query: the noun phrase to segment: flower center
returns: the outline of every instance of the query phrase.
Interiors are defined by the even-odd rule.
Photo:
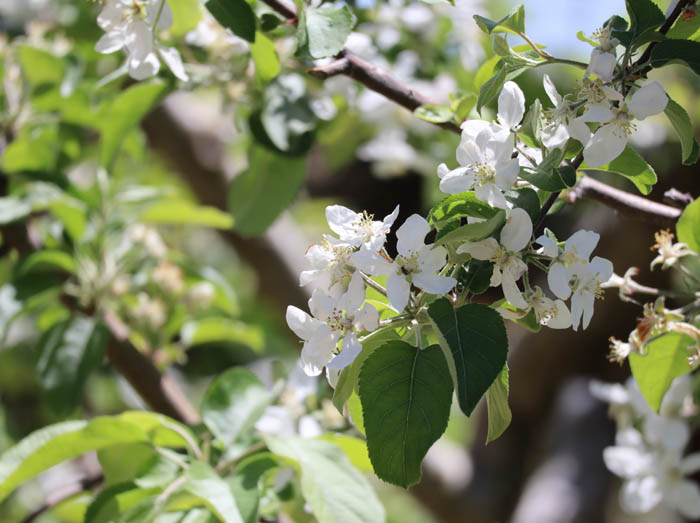
[[[481,162],[470,164],[470,169],[475,175],[477,179],[477,182],[481,185],[488,183],[490,183],[494,180],[496,172],[491,163],[486,161]]]
[[[415,251],[410,251],[408,255],[398,255],[395,260],[399,267],[402,273],[406,276],[408,276],[412,273],[419,272],[418,255]]]
[[[346,313],[339,309],[334,307],[329,315],[328,319],[327,324],[332,330],[341,332],[342,333],[348,330],[351,330],[353,326],[353,322],[351,318],[348,318]]]

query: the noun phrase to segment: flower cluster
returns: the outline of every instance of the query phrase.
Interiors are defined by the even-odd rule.
[[[288,325],[304,342],[300,363],[308,375],[319,375],[325,366],[331,382],[341,369],[352,363],[362,348],[358,334],[379,328],[379,313],[373,305],[365,301],[367,284],[385,294],[395,312],[399,313],[419,299],[414,290],[440,295],[448,292],[457,284],[454,278],[438,274],[446,264],[447,252],[444,247],[425,244],[425,238],[430,229],[428,222],[417,214],[410,216],[396,232],[398,255],[392,260],[385,248],[386,237],[398,215],[399,207],[381,221],[374,221],[372,216],[365,213],[356,213],[344,206],[327,206],[326,215],[330,228],[337,236],[326,235],[321,244],[312,245],[307,252],[306,258],[309,269],[301,272],[300,284],[321,283],[323,288],[316,288],[309,302],[310,315],[294,306],[288,306],[286,317]],[[373,277],[386,277],[386,288],[382,287]]]
[[[173,17],[170,8],[165,0],[107,0],[104,7],[97,18],[97,24],[106,32],[94,46],[98,52],[107,54],[122,50],[127,54],[125,67],[131,77],[137,80],[142,80],[158,74],[161,59],[166,64],[177,78],[184,81],[188,80],[180,55],[176,48],[160,45],[156,31],[165,31],[173,25]]]
[[[625,385],[594,382],[590,385],[592,394],[602,400],[610,403],[610,410],[617,423],[616,445],[605,448],[603,454],[604,462],[610,471],[623,479],[619,502],[625,511],[632,513],[646,513],[662,502],[677,510],[686,517],[692,519],[700,518],[700,490],[697,484],[688,478],[700,470],[700,453],[683,454],[690,437],[689,417],[697,414],[697,406],[693,401],[691,381],[688,375],[675,380],[665,395],[658,414],[650,409],[633,378],[629,378]]]

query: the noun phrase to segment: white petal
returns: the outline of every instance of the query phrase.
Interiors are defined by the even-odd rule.
[[[472,189],[475,181],[475,176],[466,168],[461,168],[451,171],[441,180],[439,187],[441,191],[447,194],[458,194]]]
[[[137,80],[144,80],[157,74],[160,68],[160,63],[155,53],[149,53],[143,60],[139,60],[133,57],[133,56],[128,59],[128,72],[131,77]]]
[[[475,188],[475,197],[480,200],[487,203],[492,206],[503,209],[508,209],[508,203],[501,190],[494,183],[489,183],[482,185]]]
[[[561,124],[557,125],[549,125],[544,128],[542,132],[542,142],[548,150],[550,150],[563,147],[569,138],[570,134],[567,127],[564,125]],[[526,166],[530,165],[528,162]]]
[[[594,294],[588,292],[583,293],[576,293],[572,299],[572,325],[574,330],[577,330],[578,325],[578,321],[574,319],[574,315],[573,311],[574,307],[574,302],[577,302],[577,306],[581,306],[582,320],[582,329],[586,329],[589,325],[593,315],[594,310],[595,298]]]
[[[558,107],[562,101],[562,98],[559,94],[550,77],[546,74],[544,74],[543,79],[544,88],[553,105],[556,107]]]
[[[417,253],[425,246],[424,239],[430,230],[430,226],[426,220],[418,214],[413,214],[403,223],[396,232],[397,242],[397,249],[399,253],[405,256],[409,256],[413,253]]]
[[[525,108],[524,105],[525,99],[522,91],[515,82],[509,81],[504,84],[498,99],[498,118],[501,123],[511,129],[517,126],[523,118]]]
[[[372,331],[376,330],[379,326],[379,315],[377,309],[371,304],[367,303],[355,316],[354,324],[359,330]]]
[[[128,24],[126,31],[126,45],[133,58],[139,61],[143,61],[153,50],[153,35],[149,26],[143,20],[136,20]]]
[[[287,309],[286,314],[286,320],[289,327],[300,339],[307,341],[311,339],[318,329],[320,325],[320,322],[305,312],[298,308],[290,305]]]
[[[690,475],[694,474],[700,470],[700,452],[695,452],[684,457],[681,462],[680,467],[681,470],[684,475]]]
[[[485,129],[490,127],[490,122],[483,120],[471,120],[471,119],[464,122],[461,126],[462,132],[461,139],[464,143],[464,141],[474,141],[479,134]]]
[[[364,282],[359,272],[355,272],[352,277],[347,291],[339,301],[339,307],[352,315],[353,314],[360,309],[365,299],[366,290]]]
[[[461,166],[466,166],[475,163],[479,163],[483,161],[483,154],[481,146],[475,141],[484,131],[474,138],[474,139],[460,142],[456,150],[456,159]],[[487,135],[485,136],[491,136],[488,133],[488,129],[486,129]]]
[[[559,253],[559,249],[557,244],[554,240],[544,235],[542,235],[536,239],[536,243],[542,246],[542,254],[549,257],[553,258],[557,257]]]
[[[450,170],[445,163],[442,163],[438,165],[437,172],[438,178],[443,179],[445,175],[447,175],[450,171]]]
[[[686,422],[682,420],[657,415],[654,413],[646,417],[643,424],[643,431],[647,439],[650,443],[663,448],[670,452],[681,453],[687,444],[690,438],[690,430]]]
[[[502,274],[502,281],[501,283],[505,298],[511,305],[519,309],[528,309],[528,304],[523,297],[512,274],[508,271],[504,271]]]
[[[591,231],[583,230],[579,230],[569,237],[565,244],[564,250],[568,253],[573,253],[577,259],[587,261],[598,243],[600,236],[598,233]]]
[[[500,250],[498,242],[493,238],[486,238],[488,239],[481,240],[477,242],[465,243],[458,248],[456,252],[459,254],[466,253],[478,260],[489,260],[496,256]]]
[[[649,473],[653,466],[653,460],[652,455],[634,447],[618,446],[604,448],[603,455],[603,459],[606,466],[612,473],[620,477],[628,479],[634,478]]]
[[[108,54],[120,50],[125,44],[125,38],[123,32],[119,31],[112,31],[104,34],[95,45],[95,50],[103,54]]]
[[[571,290],[569,284],[569,273],[562,263],[556,262],[551,265],[548,274],[548,285],[551,291],[559,298],[563,300],[568,299],[571,294]]]
[[[185,71],[183,63],[179,53],[175,47],[159,47],[159,54],[168,67],[179,80],[188,81],[188,76]]]
[[[656,506],[663,499],[663,494],[657,479],[652,476],[647,476],[630,480],[625,482],[620,492],[620,503],[623,509],[627,512],[635,514],[648,512]]]
[[[533,229],[533,225],[528,213],[524,210],[520,208],[514,208],[511,212],[501,232],[500,241],[503,246],[508,250],[516,253],[524,249],[531,239]]]
[[[668,98],[662,86],[657,81],[653,81],[643,86],[632,95],[627,103],[627,107],[631,114],[638,120],[642,120],[648,116],[654,115],[663,112],[668,102]]]
[[[687,480],[680,482],[671,489],[666,492],[665,500],[668,504],[677,508],[682,515],[689,519],[696,520],[700,517],[700,489],[696,483]]]
[[[585,108],[584,113],[577,119],[582,122],[606,122],[614,118],[614,114],[608,105],[596,104],[588,104]]]
[[[413,274],[413,283],[418,287],[431,294],[440,295],[448,293],[456,285],[457,280],[451,277],[442,276],[429,272],[421,272]]]
[[[349,241],[352,238],[359,247],[359,243],[356,242],[355,225],[360,220],[361,215],[343,206],[336,205],[326,207],[325,213],[328,224],[331,230],[337,234],[341,239]]]
[[[444,267],[448,253],[447,249],[441,246],[431,247],[426,246],[426,248],[422,249],[419,254],[418,259],[419,272],[430,272],[434,273],[437,272]]]
[[[387,215],[382,222],[383,226],[381,229],[382,232],[387,233],[389,232],[399,214],[399,209],[400,207],[397,203],[397,205],[391,214]]]
[[[305,343],[301,353],[300,360],[303,369],[306,374],[310,376],[316,376],[320,374],[324,366],[330,361],[333,356],[333,352],[337,344],[338,334],[333,332],[328,326],[322,325],[313,338]]]
[[[556,300],[554,301],[556,313],[547,321],[546,326],[553,329],[565,329],[571,327],[571,313],[562,300]]]
[[[579,117],[577,118],[571,119],[567,127],[568,133],[570,136],[579,141],[582,145],[586,146],[590,140],[593,135],[583,119]]]
[[[519,173],[519,161],[516,159],[512,159],[498,167],[498,169],[495,175],[495,182],[497,187],[503,191],[511,189],[515,182]]]
[[[388,275],[394,271],[394,266],[376,252],[362,248],[357,252],[353,254],[350,258],[351,263],[360,270],[370,275],[377,276],[384,276]]]
[[[344,337],[341,348],[341,352],[332,359],[326,366],[330,369],[341,369],[346,367],[351,364],[360,353],[362,349],[362,345],[359,341],[355,333],[351,332]]]
[[[405,309],[409,299],[410,289],[410,284],[403,274],[394,273],[387,276],[386,286],[388,298],[392,306],[396,311],[401,312]]]
[[[146,20],[148,24],[152,26],[160,10],[160,14],[156,28],[158,30],[168,30],[173,24],[173,14],[167,2],[162,2],[159,0],[151,0],[148,11]],[[161,7],[161,2],[162,4],[162,10]]]
[[[589,65],[586,71],[589,74],[594,74],[605,82],[611,81],[614,73],[617,60],[615,55],[611,53],[602,51],[596,48],[592,51]]]
[[[596,256],[590,261],[589,268],[592,272],[597,282],[602,283],[606,283],[612,276],[614,270],[612,262],[610,260],[600,257]]]
[[[337,306],[337,301],[333,298],[327,295],[325,292],[318,288],[315,288],[308,303],[311,314],[316,318],[322,321],[326,321]]]
[[[619,156],[623,151],[627,143],[627,136],[613,121],[601,127],[595,132],[590,141],[585,147],[583,153],[586,164],[590,167],[598,167],[607,164]]]

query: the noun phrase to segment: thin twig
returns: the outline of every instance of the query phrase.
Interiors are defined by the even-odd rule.
[[[696,0],[680,0],[661,27],[660,27],[658,32],[664,35],[668,32],[686,7]],[[657,43],[656,41],[652,41],[647,47],[644,52],[636,62],[631,67],[632,70],[648,61],[651,55],[653,49]]]

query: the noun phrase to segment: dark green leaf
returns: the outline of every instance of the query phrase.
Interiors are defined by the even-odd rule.
[[[524,7],[522,4],[511,9],[507,15],[498,21],[494,21],[479,15],[473,15],[478,26],[485,32],[489,34],[496,32],[506,32],[516,34],[525,32],[525,18]]]
[[[682,153],[682,160],[685,165],[692,165],[697,161],[699,149],[697,140],[695,138],[691,121],[685,109],[669,98],[668,102],[664,111],[666,115],[676,131],[680,140]]]
[[[461,267],[458,273],[457,278],[464,288],[470,292],[476,295],[484,293],[490,287],[490,283],[493,272],[493,263],[486,260],[481,260],[471,259],[468,263]]]
[[[445,431],[449,417],[453,388],[449,370],[440,347],[436,345],[420,350],[402,341],[392,341],[382,346],[369,356],[362,367],[359,378],[359,391],[370,459],[376,475],[385,481],[406,488],[418,482],[421,476],[421,462],[431,446]]]
[[[572,166],[567,164],[557,168],[557,172],[567,187],[573,187],[576,183],[577,178],[576,175],[576,169]]]
[[[539,199],[537,193],[532,188],[522,188],[509,191],[505,194],[506,199],[516,207],[521,208],[527,212],[533,223],[536,223],[539,217],[540,211]]]
[[[236,504],[231,490],[226,482],[218,476],[214,470],[207,464],[203,462],[197,461],[192,463],[185,473],[186,481],[183,487],[186,491],[201,499],[216,515],[219,519],[225,523],[243,523],[243,519]]]
[[[105,477],[105,486],[110,486],[115,484],[133,480],[137,475],[143,464],[156,453],[150,444],[141,442],[110,446],[97,451],[97,456],[100,466]]]
[[[508,402],[509,386],[509,374],[507,364],[500,373],[488,389],[486,393],[487,406],[488,410],[488,429],[486,443],[493,441],[502,435],[509,425],[511,421],[512,417]]]
[[[659,68],[671,63],[683,63],[693,70],[696,74],[700,75],[700,42],[686,40],[668,39],[661,42],[657,43],[652,50],[649,64],[654,68]]]
[[[585,172],[592,171],[603,171],[616,173],[625,177],[632,181],[639,191],[645,195],[649,194],[657,180],[656,174],[652,167],[631,147],[628,144],[621,155],[608,164],[593,169],[586,166],[585,161],[581,167]]]
[[[430,211],[428,216],[428,220],[431,225],[440,228],[448,222],[456,218],[473,217],[486,219],[491,218],[496,215],[498,211],[475,197],[474,192],[466,192],[461,194],[451,195],[438,202]]]
[[[305,499],[319,523],[383,523],[385,519],[384,510],[370,484],[360,472],[352,466],[342,450],[337,446],[329,442],[316,439],[305,439],[294,437],[277,437],[265,436],[265,442],[273,453],[295,461],[301,470],[301,490]]]
[[[453,243],[481,240],[493,234],[502,227],[505,222],[505,212],[500,210],[493,216],[485,221],[470,224],[466,224],[444,235],[435,242],[438,245]]]
[[[205,5],[210,12],[222,26],[229,29],[236,35],[252,43],[256,41],[256,17],[250,5],[244,0],[208,0]]]
[[[479,88],[479,93],[476,106],[477,112],[481,113],[481,109],[497,97],[506,81],[506,69],[505,66],[499,70]]]
[[[480,399],[499,374],[505,364],[508,350],[508,342],[503,320],[499,313],[485,305],[479,304],[469,304],[455,309],[447,298],[442,298],[429,305],[428,313],[442,339],[440,343],[445,343],[452,355],[454,360],[458,385],[458,397],[461,409],[466,415],[470,415]]]
[[[139,83],[130,87],[115,98],[100,115],[99,126],[102,134],[101,161],[103,166],[110,168],[120,146],[127,135],[165,95],[168,89],[167,85],[163,83]]]
[[[643,395],[652,409],[658,412],[665,394],[674,379],[690,372],[692,369],[688,361],[688,355],[687,348],[694,344],[692,338],[683,334],[675,332],[668,332],[646,344],[644,349],[645,355],[634,353],[629,354],[629,360],[632,373]]]
[[[626,0],[626,8],[630,18],[630,28],[626,31],[614,30],[612,35],[618,38],[623,45],[636,47],[650,41],[649,36],[655,29],[663,24],[665,20],[665,15],[657,5],[651,0]]]
[[[678,241],[687,244],[689,248],[700,254],[700,199],[696,199],[684,209],[676,225],[676,232],[678,237]]]
[[[84,519],[84,523],[120,522],[125,520],[119,515],[125,515],[131,509],[135,507],[145,500],[158,493],[158,489],[147,489],[139,488],[134,482],[124,482],[107,487],[99,493],[88,507]]]
[[[49,406],[60,415],[71,413],[80,399],[83,387],[90,373],[100,365],[105,347],[109,336],[105,327],[91,318],[75,315],[68,320],[57,324],[44,334],[39,343],[40,353],[37,365],[37,372]]]
[[[306,157],[284,157],[273,153],[261,147],[253,147],[249,157],[249,169],[235,178],[231,185],[229,195],[229,208],[235,219],[235,230],[244,236],[256,236],[262,234],[294,199],[302,185],[307,171]]]
[[[256,376],[246,369],[242,368],[232,368],[217,377],[208,388],[203,400],[201,410],[203,421],[215,436],[227,447],[231,446],[235,440],[245,432],[251,429],[266,407],[271,403],[273,396]]]

